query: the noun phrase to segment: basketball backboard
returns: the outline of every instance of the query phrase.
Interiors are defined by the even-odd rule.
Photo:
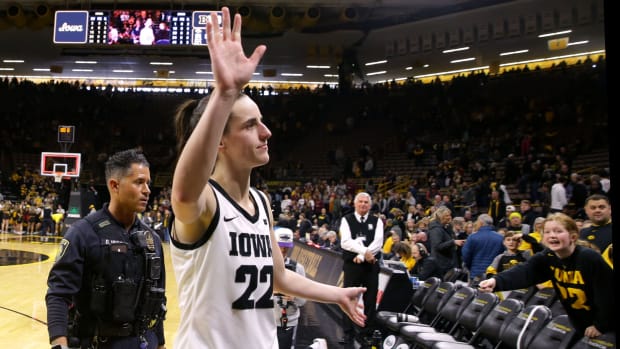
[[[80,176],[81,154],[79,153],[51,152],[41,152],[41,175],[46,176],[53,176],[55,177],[61,174],[64,177],[72,177],[76,178]]]

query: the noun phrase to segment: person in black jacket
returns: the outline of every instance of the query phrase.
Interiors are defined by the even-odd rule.
[[[485,292],[499,291],[526,288],[545,281],[550,280],[563,307],[576,330],[576,341],[583,336],[591,338],[597,337],[604,333],[615,331],[614,301],[615,295],[613,289],[613,271],[597,251],[577,244],[579,233],[577,226],[572,218],[562,213],[555,213],[548,216],[544,222],[543,241],[546,249],[532,257],[527,261],[481,282],[479,286],[480,291]]]
[[[136,214],[145,211],[149,199],[151,181],[149,164],[143,154],[131,149],[113,154],[106,163],[105,177],[111,200],[103,208],[75,222],[68,230],[61,242],[56,259],[49,273],[46,299],[49,338],[53,349],[80,348],[116,349],[142,348],[147,349],[165,349],[165,342],[163,324],[165,313],[165,272],[162,245],[159,236],[138,218]]]
[[[421,243],[413,243],[411,246],[412,256],[415,258],[416,262],[414,266],[410,271],[410,276],[416,276],[421,281],[427,280],[431,277],[437,277],[441,278],[443,275],[440,270],[439,266],[434,258],[430,256],[425,246]]]
[[[440,206],[434,213],[428,231],[428,238],[430,242],[430,254],[436,261],[440,268],[442,276],[451,269],[460,267],[459,262],[458,247],[462,247],[466,240],[457,240],[451,228],[452,215],[450,209],[444,206]]]

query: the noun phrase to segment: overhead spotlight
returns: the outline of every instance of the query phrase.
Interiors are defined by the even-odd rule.
[[[22,8],[20,4],[16,3],[13,3],[8,6],[6,11],[7,17],[8,20],[16,26],[19,27],[23,27],[26,23],[26,17]]]
[[[269,19],[270,23],[274,29],[278,30],[282,30],[285,28],[286,24],[285,19],[286,15],[286,11],[284,7],[280,6],[275,6],[271,8]]]
[[[245,21],[247,19],[251,17],[252,12],[251,8],[248,6],[243,5],[238,8],[237,11]]]
[[[315,6],[314,6],[307,8],[301,21],[301,26],[304,27],[308,27],[316,25],[321,15],[321,11],[319,7]]]
[[[52,10],[47,3],[37,3],[34,8],[34,12],[35,16],[30,23],[30,26],[35,29],[39,29],[52,24],[53,20],[52,15]]]
[[[342,9],[341,15],[340,17],[341,21],[353,21],[357,20],[359,15],[357,9],[353,7],[346,7]]]
[[[36,16],[39,17],[46,17],[51,16],[51,10],[48,4],[44,3],[39,3],[35,5],[34,11]]]

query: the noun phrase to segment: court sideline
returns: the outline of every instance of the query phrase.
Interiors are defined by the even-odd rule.
[[[0,278],[4,287],[0,287],[0,347],[5,348],[39,349],[49,347],[46,324],[47,320],[45,302],[46,282],[49,270],[55,258],[60,237],[30,236],[0,233]],[[331,349],[340,347],[336,340],[342,336],[340,325],[329,316],[322,305],[308,302],[302,311],[298,333],[298,342],[296,348],[307,348],[314,338],[326,338]],[[174,335],[179,323],[179,314],[176,283],[172,270],[168,244],[164,246],[167,280],[168,311],[165,324],[165,329],[168,349],[173,349]]]

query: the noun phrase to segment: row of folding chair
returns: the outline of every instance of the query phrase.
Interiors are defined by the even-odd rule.
[[[478,293],[475,288],[452,282],[430,279],[425,281],[413,296],[406,313],[380,312],[377,317],[379,324],[383,325],[383,349],[430,348],[469,348],[502,349],[541,348],[568,349],[575,333],[552,288],[538,290],[534,288],[513,291],[506,299],[502,300],[494,293]],[[582,340],[572,348],[581,349],[599,347],[610,348],[615,347],[615,335],[611,334],[590,341]],[[614,342],[612,346],[601,346]],[[602,344],[595,341],[600,340]]]

